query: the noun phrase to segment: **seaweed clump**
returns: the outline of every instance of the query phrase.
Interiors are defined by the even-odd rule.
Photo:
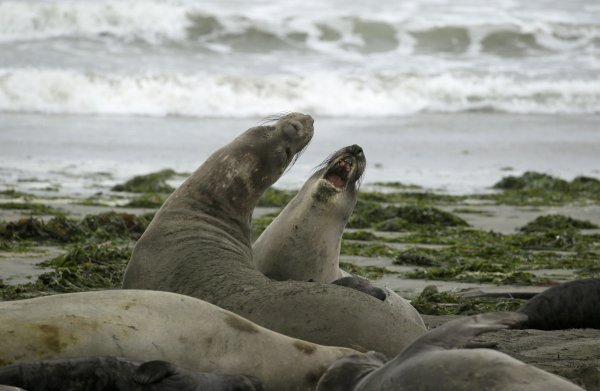
[[[37,215],[42,215],[57,214],[59,213],[56,209],[46,205],[40,203],[20,202],[8,202],[4,203],[0,203],[0,209],[23,210],[29,211],[30,214]]]
[[[178,174],[173,169],[163,169],[163,170],[149,174],[136,176],[122,184],[119,184],[112,187],[111,190],[119,192],[146,193],[170,193],[174,191],[173,187],[167,184],[167,180],[171,179]]]
[[[291,191],[280,190],[270,187],[272,188],[267,189],[258,201],[257,206],[262,207],[282,207],[286,205],[295,196],[297,192]]]
[[[486,195],[478,197],[484,199],[492,199],[500,203],[515,205],[554,205],[572,202],[585,202],[600,203],[600,180],[591,177],[581,176],[575,178],[571,181],[567,181],[562,179],[538,172],[529,171],[520,176],[508,176],[503,178],[492,187],[504,191],[499,194]]]
[[[107,212],[99,215],[89,215],[80,221],[70,219],[64,216],[57,216],[47,221],[34,218],[24,218],[14,222],[0,223],[0,238],[12,241],[31,240],[44,242],[49,241],[68,243],[91,240],[138,239],[151,221],[153,214],[142,215],[138,216],[126,213]]]
[[[576,219],[566,216],[555,214],[551,215],[540,216],[519,229],[522,232],[543,232],[553,230],[582,229],[591,229],[598,228],[598,225],[594,224],[589,221]]]
[[[358,202],[353,214],[348,223],[348,228],[373,228],[385,231],[397,231],[416,228],[420,226],[457,227],[464,227],[469,225],[462,218],[429,205],[382,206],[375,202],[361,201]]]
[[[124,271],[131,254],[131,249],[127,247],[120,247],[111,242],[101,244],[91,243],[74,245],[67,253],[40,264],[47,267],[51,266],[55,270],[40,275],[36,282],[17,285],[0,285],[0,297],[6,300],[11,300],[29,298],[51,294],[87,291],[91,289],[102,289],[119,288]]]
[[[486,312],[499,311],[516,311],[526,300],[510,298],[468,298],[447,292],[440,292],[433,286],[429,286],[424,289],[420,295],[411,301],[411,304],[417,309],[419,313],[429,315],[472,315]]]
[[[137,193],[141,195],[129,201],[125,206],[129,207],[150,208],[157,208],[161,206],[167,198],[175,189],[166,182],[175,177],[187,176],[187,174],[177,172],[171,169],[164,169],[160,171],[144,175],[136,176],[122,184],[115,185],[111,189],[111,191]]]

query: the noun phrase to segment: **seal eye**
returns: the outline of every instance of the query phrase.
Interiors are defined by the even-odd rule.
[[[300,124],[296,121],[290,121],[290,122],[284,125],[282,130],[285,135],[289,137],[295,137],[298,135],[302,128]]]

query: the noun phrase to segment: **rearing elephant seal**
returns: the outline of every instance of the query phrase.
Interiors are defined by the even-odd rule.
[[[357,145],[352,145],[336,151],[323,163],[321,168],[310,177],[298,193],[264,231],[253,245],[254,259],[257,269],[270,278],[280,280],[310,281],[328,283],[349,275],[339,268],[339,258],[342,234],[348,220],[357,202],[357,183],[363,175],[366,163],[362,148]]]
[[[406,345],[426,331],[408,317],[371,296],[336,285],[290,281],[273,281],[254,268],[251,245],[251,216],[257,201],[264,191],[277,180],[297,154],[306,146],[313,134],[313,119],[308,115],[293,113],[281,118],[272,125],[251,128],[217,151],[168,198],[136,245],[124,277],[124,287],[177,292],[202,299],[229,310],[272,330],[294,337],[322,344],[380,351],[391,356],[396,354]]]
[[[298,193],[265,230],[253,245],[254,259],[257,269],[272,279],[281,280],[311,281],[327,283],[333,282],[339,285],[348,286],[379,298],[406,316],[425,331],[425,326],[420,315],[407,301],[388,288],[381,289],[373,286],[368,280],[360,277],[351,278],[349,274],[339,268],[339,257],[343,231],[357,202],[358,184],[365,170],[366,160],[362,148],[356,144],[335,151],[307,181]]]

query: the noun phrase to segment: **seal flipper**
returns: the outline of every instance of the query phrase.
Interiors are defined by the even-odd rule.
[[[420,337],[415,341],[404,349],[393,361],[403,361],[409,357],[425,351],[455,349],[464,347],[475,337],[484,333],[496,331],[508,328],[518,328],[527,321],[527,315],[515,312],[491,312],[458,319],[446,323]]]
[[[375,286],[367,279],[362,277],[354,276],[349,276],[347,277],[343,277],[332,282],[332,284],[343,286],[360,291],[376,298],[379,300],[384,301],[388,297],[384,290]]]
[[[170,362],[158,360],[143,362],[136,370],[133,376],[133,380],[137,383],[142,385],[155,383],[160,381],[167,377],[171,376],[177,373],[177,368]]]

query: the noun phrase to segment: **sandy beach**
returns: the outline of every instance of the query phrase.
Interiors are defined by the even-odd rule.
[[[292,0],[224,3],[218,0],[79,0],[0,0],[0,301],[71,292],[118,288],[133,246],[167,196],[214,151],[248,128],[262,124],[271,116],[288,112],[310,113],[315,119],[315,135],[305,151],[260,201],[254,213],[253,234],[256,238],[323,160],[339,148],[358,143],[368,160],[357,205],[344,233],[340,258],[342,268],[370,279],[412,301],[431,329],[452,318],[484,312],[515,310],[530,297],[564,281],[600,276],[600,8],[595,0],[517,2],[501,0],[484,4],[477,0],[416,0],[408,3],[329,0],[305,3],[301,8]],[[588,390],[600,390],[600,333],[592,328],[554,331],[510,330],[490,334],[477,339],[517,358],[568,378]]]
[[[140,196],[135,193],[114,191],[111,187],[129,172],[148,167],[164,167],[171,152],[169,147],[164,157],[154,153],[148,164],[141,156],[148,143],[161,144],[152,138],[141,140],[139,145],[130,145],[138,155],[135,169],[124,163],[114,176],[111,170],[121,152],[112,150],[110,141],[95,149],[105,160],[93,169],[107,174],[93,176],[83,158],[94,142],[93,137],[74,143],[64,143],[64,136],[59,131],[56,137],[50,137],[38,146],[32,145],[33,155],[49,142],[54,148],[47,149],[44,157],[27,157],[23,150],[17,158],[18,149],[12,150],[14,162],[30,161],[37,174],[24,180],[30,173],[21,172],[10,177],[3,176],[3,191],[0,199],[0,231],[4,236],[0,253],[0,269],[4,298],[12,299],[66,291],[96,289],[104,285],[88,285],[84,272],[80,280],[68,280],[60,266],[74,250],[81,253],[97,247],[131,249],[136,237],[108,236],[100,241],[94,236],[58,242],[47,238],[20,239],[8,236],[10,222],[20,224],[31,219],[50,222],[64,215],[73,223],[108,213],[134,217],[154,212],[158,206],[140,208],[125,205]],[[582,267],[541,266],[536,264],[516,266],[520,272],[529,273],[535,279],[530,282],[499,283],[486,280],[491,274],[465,280],[460,275],[446,279],[414,278],[411,273],[427,271],[429,267],[398,263],[398,256],[412,251],[442,251],[461,247],[460,241],[455,244],[434,244],[449,232],[469,232],[519,238],[519,229],[541,216],[562,215],[600,226],[600,207],[595,201],[587,200],[546,205],[535,202],[512,205],[499,199],[484,199],[501,191],[491,189],[493,182],[478,184],[482,189],[481,195],[471,188],[472,192],[443,191],[439,189],[457,188],[440,182],[432,189],[415,187],[399,188],[384,184],[386,176],[379,177],[377,168],[370,166],[372,183],[364,182],[361,195],[365,200],[380,197],[408,197],[405,202],[396,203],[432,207],[465,220],[466,228],[439,227],[421,226],[384,232],[377,229],[346,228],[347,235],[366,233],[376,236],[368,241],[345,239],[340,261],[355,266],[359,273],[365,272],[379,285],[388,287],[416,303],[423,299],[422,292],[427,287],[435,286],[439,292],[461,297],[482,293],[515,295],[538,293],[555,284],[581,277]],[[570,379],[588,390],[600,390],[600,333],[592,328],[556,331],[512,330],[494,333],[478,338],[476,342],[491,343],[499,350],[519,359]],[[460,311],[454,315],[422,315],[430,329],[454,317],[492,310],[515,308],[523,300],[516,302],[499,300],[481,303],[468,299],[461,304],[444,304],[435,311]],[[599,228],[580,230],[586,239],[587,247],[583,253],[573,247],[548,248],[544,252],[552,259],[556,257],[575,260],[582,254],[588,265],[598,265],[600,248]],[[282,205],[259,206],[255,212],[256,224],[261,225],[273,218]],[[492,171],[495,166],[503,165],[499,156],[492,155],[487,161],[480,158],[480,167]],[[72,170],[57,173],[51,164],[44,166],[43,161],[52,159],[52,155],[59,164],[71,165]],[[69,268],[75,271],[89,262],[96,262],[93,255],[86,255]],[[385,246],[367,256],[362,255],[361,246]],[[571,155],[580,159],[593,159],[582,144],[581,152]],[[184,176],[176,174],[166,182],[176,187]],[[488,156],[473,143],[467,146],[475,155]],[[113,276],[105,288],[118,287],[121,279]],[[560,146],[558,140],[556,145],[548,147],[540,155],[546,157]],[[422,198],[427,194],[433,201],[425,203],[410,201],[411,197]],[[394,170],[397,180],[404,180],[405,167]],[[189,161],[184,165],[171,165],[179,170],[193,170]],[[414,234],[430,235],[429,239],[407,240]],[[381,146],[378,159],[392,161],[394,156],[386,157]],[[308,160],[317,153],[308,149],[301,159]],[[128,259],[121,258],[115,269],[121,271]],[[413,154],[429,153],[430,143],[420,151],[412,150]],[[15,136],[6,138],[13,146],[19,144]],[[509,175],[515,172],[498,169],[497,175]],[[596,165],[586,168],[585,174],[594,173]],[[295,169],[312,165],[299,161]],[[325,141],[330,135],[312,143],[311,147]],[[485,262],[493,263],[498,261],[491,255]],[[572,165],[573,174],[581,174],[575,168],[578,163]],[[292,187],[295,182],[291,179],[285,187]],[[44,260],[51,263],[39,267]],[[59,182],[68,176],[68,183]],[[537,252],[524,249],[530,255]],[[414,185],[427,184],[410,181]],[[520,159],[516,153],[511,159]],[[209,148],[201,145],[202,152]],[[380,273],[373,277],[367,273]]]

